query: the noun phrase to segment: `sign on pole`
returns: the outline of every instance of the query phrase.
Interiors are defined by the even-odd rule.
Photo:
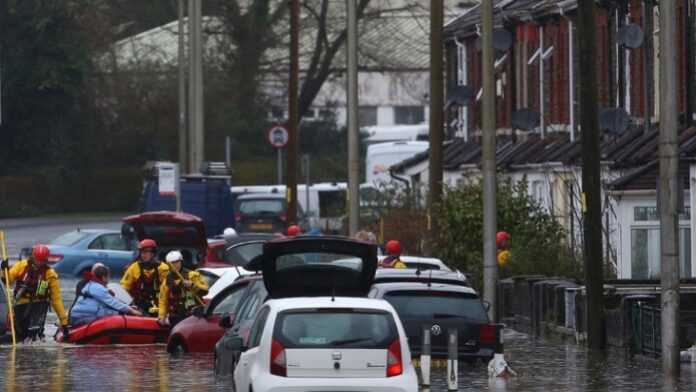
[[[285,126],[279,125],[275,125],[268,130],[267,135],[267,140],[272,147],[276,148],[277,152],[277,168],[278,184],[282,184],[282,149],[285,148],[288,143],[289,139],[289,134],[288,130]]]
[[[158,165],[158,178],[159,194],[162,196],[172,196],[176,197],[176,207],[177,211],[181,211],[180,202],[180,183],[179,164],[168,162],[160,162]]]
[[[267,139],[270,145],[275,148],[280,149],[286,147],[289,140],[289,135],[288,131],[286,127],[281,125],[275,125],[268,130],[267,135]]]

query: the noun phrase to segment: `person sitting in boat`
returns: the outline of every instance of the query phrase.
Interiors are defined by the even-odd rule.
[[[82,288],[79,296],[70,312],[70,322],[72,326],[86,324],[101,318],[114,315],[123,314],[138,316],[143,315],[140,311],[131,307],[115,298],[111,293],[106,286],[107,285],[110,273],[109,269],[101,263],[95,263],[90,272],[86,274],[87,283]]]
[[[59,277],[56,271],[47,265],[50,252],[46,245],[38,244],[33,246],[31,256],[14,264],[10,269],[5,260],[1,264],[3,283],[7,275],[10,287],[15,282],[14,293],[14,307],[15,327],[18,342],[28,339],[34,340],[43,338],[44,324],[49,302],[59,319],[61,327],[67,331],[68,319],[61,296]]]
[[[139,257],[128,268],[124,274],[120,282],[121,286],[130,294],[136,307],[146,315],[156,317],[158,314],[158,297],[161,284],[166,278],[169,271],[168,265],[156,259],[157,245],[155,241],[151,239],[144,239],[139,244]]]
[[[159,315],[158,320],[161,325],[174,325],[190,315],[193,308],[203,304],[202,298],[208,291],[208,286],[199,273],[195,271],[191,271],[183,268],[183,256],[180,251],[170,251],[166,257],[166,261],[169,265],[169,272],[167,277],[163,281],[160,289],[159,306]]]

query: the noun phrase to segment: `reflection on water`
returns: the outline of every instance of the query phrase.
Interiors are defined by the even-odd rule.
[[[0,345],[0,392],[47,391],[182,391],[191,392],[232,389],[229,380],[215,380],[212,367],[213,361],[212,354],[199,354],[173,358],[167,354],[163,345],[151,346],[86,346],[58,345],[50,339],[57,328],[49,324],[46,330],[47,342],[14,348]],[[683,392],[696,390],[696,364],[683,364],[681,380],[673,382],[664,381],[659,361],[631,358],[619,350],[611,350],[607,353],[591,353],[575,345],[557,341],[535,340],[526,335],[508,331],[506,335],[506,353],[509,364],[519,373],[518,378],[488,380],[486,364],[463,365],[459,373],[460,391],[476,391],[487,390],[504,392],[523,391],[588,391],[631,392],[644,391]],[[445,391],[447,386],[444,370],[434,369],[430,391]],[[72,301],[76,280],[62,281],[62,294],[67,307]],[[55,315],[49,314],[48,323],[56,322]]]
[[[215,380],[212,370],[212,358],[211,354],[186,356],[179,358],[173,358],[168,355],[162,346],[130,346],[100,347],[44,345],[35,347],[0,348],[0,363],[5,363],[4,372],[0,374],[0,383],[7,392],[34,391],[134,391],[190,391],[229,390],[231,386]]]

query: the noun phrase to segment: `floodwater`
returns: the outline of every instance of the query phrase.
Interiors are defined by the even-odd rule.
[[[167,354],[163,345],[145,346],[112,346],[108,347],[60,345],[52,341],[57,317],[50,312],[47,318],[46,342],[18,347],[0,346],[0,391],[197,391],[232,390],[229,380],[216,380],[213,373],[213,354],[187,355],[173,358]],[[593,355],[579,345],[558,340],[533,339],[527,335],[506,330],[506,358],[519,376],[508,380],[488,381],[486,365],[462,365],[459,372],[459,391],[493,390],[498,391],[597,391],[620,392],[655,391],[696,391],[696,364],[683,364],[681,380],[671,383],[663,378],[659,361],[628,357],[623,351],[614,349],[603,355]],[[65,231],[74,229],[74,223],[60,223],[40,230],[35,226],[19,226],[8,230],[12,255],[16,254],[21,246],[50,239]],[[431,391],[446,391],[446,375],[444,370],[434,368]],[[76,281],[63,278],[61,282],[63,297],[67,308],[72,302]],[[117,227],[117,222],[84,223],[82,227]]]
[[[47,341],[13,349],[7,346],[0,347],[0,384],[5,391],[196,391],[231,390],[230,380],[216,380],[212,370],[213,360],[212,354],[202,354],[173,357],[167,354],[163,345],[143,346],[85,346],[59,345],[50,338],[57,328],[50,324],[46,329]],[[696,364],[683,364],[681,380],[672,385],[663,380],[659,361],[629,357],[619,350],[611,350],[605,355],[592,355],[585,349],[572,343],[561,341],[534,339],[525,334],[507,330],[505,334],[507,359],[519,376],[506,380],[488,381],[486,365],[461,365],[459,373],[459,391],[493,390],[498,391],[608,391],[612,392],[659,391],[696,391]],[[430,391],[446,391],[446,375],[443,369],[435,369]],[[62,284],[66,307],[71,303],[75,280],[64,280]],[[49,313],[48,324],[56,323],[55,315]]]

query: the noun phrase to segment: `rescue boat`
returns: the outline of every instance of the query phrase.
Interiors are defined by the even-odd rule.
[[[144,345],[149,344],[164,343],[168,337],[169,331],[169,327],[164,327],[157,323],[157,319],[152,317],[146,317],[119,315],[115,315],[102,318],[94,321],[88,324],[78,326],[70,329],[67,341],[60,329],[55,337],[56,342],[95,345],[126,344]]]

